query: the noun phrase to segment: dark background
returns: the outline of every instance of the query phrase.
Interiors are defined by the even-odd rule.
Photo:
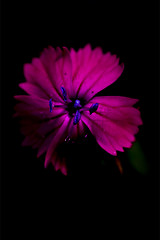
[[[2,105],[1,122],[2,135],[1,139],[2,159],[1,163],[2,169],[2,229],[3,239],[10,239],[14,237],[22,240],[26,235],[37,239],[42,230],[46,233],[51,231],[50,239],[62,233],[73,235],[74,229],[77,228],[75,239],[87,229],[90,237],[98,231],[97,239],[101,239],[100,233],[106,237],[113,227],[112,240],[116,231],[119,237],[129,237],[133,236],[137,239],[143,239],[147,236],[151,239],[158,239],[159,211],[158,203],[159,199],[159,156],[158,151],[159,109],[158,56],[158,25],[158,5],[155,0],[151,2],[135,1],[131,2],[119,1],[115,2],[105,1],[68,1],[45,1],[41,2],[31,1],[2,1],[2,58],[1,99]],[[141,113],[144,124],[140,127],[140,131],[137,136],[149,164],[149,172],[147,176],[143,176],[131,167],[124,153],[119,155],[124,168],[124,176],[120,175],[113,159],[106,153],[99,148],[90,135],[88,143],[83,145],[77,156],[78,147],[76,145],[73,151],[76,161],[71,162],[70,174],[67,178],[56,172],[51,165],[45,170],[43,166],[44,158],[36,159],[36,152],[29,147],[21,148],[23,137],[19,131],[19,124],[12,116],[14,112],[13,108],[16,102],[12,97],[22,93],[17,84],[24,81],[23,70],[23,64],[30,61],[34,57],[38,57],[42,50],[49,45],[79,49],[90,42],[92,47],[101,46],[104,52],[108,51],[118,55],[125,66],[124,72],[118,81],[102,92],[106,95],[117,95],[138,98]],[[105,165],[100,164],[104,159]],[[92,227],[88,228],[90,222]]]

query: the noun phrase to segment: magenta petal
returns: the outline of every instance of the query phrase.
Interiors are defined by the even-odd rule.
[[[89,114],[85,112],[86,113],[82,114],[81,118],[83,122],[84,122],[91,132],[96,139],[97,143],[106,151],[112,155],[116,156],[117,155],[116,150],[113,146],[111,142],[109,140],[105,131],[102,126],[98,122],[94,121],[91,119]]]
[[[44,108],[48,105],[48,101],[46,99],[42,99],[37,96],[20,95],[19,95],[14,96],[15,99],[19,101],[21,101],[28,104],[38,106],[43,108],[44,106]]]
[[[41,123],[40,127],[37,129],[37,132],[41,135],[45,135],[52,131],[53,131],[59,127],[63,122],[67,116],[65,113],[64,115],[60,116],[60,117],[48,120],[48,122],[47,123],[43,122],[45,123]]]
[[[95,51],[96,53],[96,57],[94,57],[94,64],[91,62],[90,64],[86,64],[87,68],[88,68],[88,72],[82,75],[81,73],[80,77],[81,75],[81,82],[79,86],[78,87],[78,94],[80,97],[83,96],[84,91],[88,91],[87,89],[91,87],[91,83],[92,85],[96,80],[96,82],[101,78],[104,73],[105,72],[109,73],[119,65],[119,60],[116,56],[116,55],[111,56],[111,54],[109,53],[102,55],[102,50],[101,52],[99,48],[96,48],[93,52]],[[98,54],[96,50],[100,51],[101,54]],[[91,64],[91,68],[87,67]],[[81,69],[82,73],[84,72]]]
[[[52,155],[56,148],[60,142],[64,141],[64,140],[66,136],[66,131],[70,120],[69,117],[66,117],[63,123],[60,128],[59,127],[56,131],[56,133],[53,138],[48,148],[45,159],[45,168],[48,165],[51,160]]]
[[[122,145],[118,143],[114,138],[109,135],[107,136],[109,140],[113,146],[117,151],[124,152],[124,150],[122,146],[120,146]]]
[[[55,152],[52,154],[51,161],[51,162],[54,167],[55,171],[56,171],[60,170],[62,174],[67,175],[67,172],[66,163],[65,159],[60,157],[57,152]]]
[[[35,148],[35,146],[39,147],[41,145],[42,141],[41,135],[40,137],[37,133],[36,135],[36,132],[34,132],[30,135],[26,136],[22,143],[22,146],[32,146],[32,148]]]
[[[66,113],[66,111],[63,107],[63,104],[61,109],[61,107],[56,108],[56,106],[50,114],[49,108],[49,104],[48,100],[43,99],[33,96],[24,95],[20,95],[18,96],[14,96],[15,99],[21,101],[20,103],[16,104],[14,108],[16,111],[18,116],[30,116],[39,119],[47,119],[57,117]],[[61,106],[61,104],[57,104],[60,106]]]
[[[72,71],[73,81],[80,70],[81,72],[81,66],[83,66],[84,67],[88,61],[92,52],[91,53],[92,49],[91,51],[91,46],[92,45],[88,44],[82,49],[80,48],[77,53],[73,48],[71,48],[70,53],[72,64]]]
[[[131,146],[131,142],[128,138],[128,133],[122,131],[122,128],[121,131],[123,132],[117,132],[116,127],[115,125],[108,126],[106,123],[105,119],[103,119],[103,123],[99,116],[98,116],[96,120],[91,119],[92,117],[86,113],[83,115],[82,116],[82,121],[84,121],[84,122],[90,130],[93,135],[94,135],[96,139],[98,144],[106,151],[111,154],[116,156],[116,151],[118,150],[123,152],[122,147],[129,147]],[[134,140],[134,138],[131,139]]]
[[[119,107],[132,106],[140,100],[136,99],[120,96],[97,96],[99,97],[94,97],[90,102],[90,103],[94,103],[97,102],[101,104],[102,105],[115,107]]]
[[[82,98],[84,97],[87,100],[91,99],[96,93],[102,90],[111,84],[118,79],[118,78],[122,73],[124,68],[123,64],[119,65],[119,59],[115,56],[117,55],[111,55],[109,52],[105,54],[102,53],[102,49],[100,47],[94,48],[96,49],[91,50],[91,47],[88,43],[83,49],[79,49],[76,53],[72,48],[70,55],[72,60],[73,72],[73,86],[79,97]]]
[[[27,146],[31,145],[35,142],[35,138],[33,133],[32,135],[26,136],[24,140],[23,140],[21,145],[23,146]]]
[[[61,161],[62,161],[59,155],[57,154],[59,153],[54,152],[51,158],[51,162],[54,167],[55,171],[58,171],[60,169],[61,165]]]
[[[71,139],[76,139],[78,135],[78,124],[74,125],[73,123],[73,119],[72,117],[68,126],[68,137]]]
[[[53,156],[52,154],[51,162],[55,169],[55,171],[61,170],[60,171],[63,173],[61,174],[67,175],[67,174],[66,160],[65,159],[60,157],[57,152],[54,152]]]
[[[77,54],[77,58],[76,63],[77,67],[74,73],[73,78],[73,85],[76,92],[78,91],[79,87],[80,87],[83,80],[86,76],[90,74],[90,73],[96,66],[102,57],[102,51],[100,47],[98,47],[93,50],[92,51],[90,45],[86,45],[83,49],[79,49],[79,51],[75,54]]]
[[[131,106],[137,102],[137,101],[138,100],[125,97],[95,97],[85,106],[88,107],[88,108],[97,102],[99,103],[99,107],[98,107],[97,111],[90,116],[89,113],[85,113],[85,116],[87,116],[93,124],[94,123],[98,125],[102,128],[104,132],[103,135],[105,134],[108,138],[110,142],[116,150],[121,151],[123,151],[123,147],[131,148],[132,142],[136,140],[135,139],[134,135],[137,134],[138,130],[138,126],[142,124],[142,122],[139,110]]]
[[[126,124],[129,125],[133,125],[137,126],[142,125],[142,121],[141,119],[139,110],[135,108],[131,107],[116,107],[118,108],[108,106],[104,106],[100,104],[99,103],[99,107],[97,111],[96,110],[96,114],[98,114],[106,118],[106,122],[108,118],[110,120],[111,120],[117,124],[120,125],[124,125],[124,129]],[[96,116],[95,114],[93,117],[93,119],[95,115]],[[133,130],[135,130],[134,127]]]
[[[65,164],[63,160],[63,164],[62,162],[61,167],[60,169],[63,175],[64,174],[66,177],[67,173],[67,169]]]
[[[117,65],[115,68],[110,71],[104,69],[103,73],[99,72],[97,72],[97,74],[90,75],[83,83],[83,84],[80,89],[78,96],[81,97],[85,97],[86,101],[89,101],[94,95],[102,90],[113,83],[119,78],[123,71],[124,67],[124,66],[122,63],[121,65]]]
[[[81,121],[79,121],[77,125],[78,131],[78,135],[80,136],[84,134],[85,132],[85,124]]]
[[[66,90],[68,95],[70,96],[73,90],[72,83],[72,64],[70,56],[70,54],[67,48],[64,47],[62,51],[58,46],[55,51],[55,49],[51,47],[48,47],[50,48],[44,50],[40,58],[51,80],[53,85],[59,94],[61,96],[62,96],[61,91],[61,87],[64,87]]]
[[[52,109],[54,110],[50,113],[48,109],[46,108],[39,108],[25,104],[26,103],[17,103],[14,108],[17,112],[16,111],[16,116],[25,117],[30,117],[33,121],[33,119],[42,120],[48,119],[48,120],[52,118],[56,118],[66,113],[66,111],[62,108]]]
[[[133,105],[138,101],[137,99],[133,99],[125,97],[113,96],[104,96],[102,97],[96,97],[91,100],[89,104],[86,105],[86,107],[90,107],[93,104],[97,102],[99,103],[99,106],[97,112],[98,113],[105,116],[105,117],[113,120],[123,124],[123,122],[129,124],[133,125],[138,126],[143,124],[140,114],[140,111],[132,106]]]
[[[62,70],[62,75],[65,88],[69,97],[73,96],[74,95],[73,92],[72,74],[72,63],[70,55],[70,53],[66,47],[63,47],[63,66],[61,72]]]
[[[32,60],[32,64],[24,64],[24,73],[26,80],[30,83],[35,85],[41,89],[41,91],[45,92],[45,94],[49,97],[47,98],[52,98],[56,101],[62,101],[61,95],[60,97],[57,92],[51,82],[51,81],[48,76],[40,60],[41,59],[35,58]]]
[[[45,137],[43,141],[39,147],[37,154],[37,157],[39,157],[44,153],[47,151],[48,147],[52,140],[55,134],[55,132],[52,132],[51,134],[46,137]]]
[[[39,87],[38,87],[34,84],[26,82],[22,83],[20,83],[19,86],[21,88],[27,93],[30,95],[36,96],[41,98],[49,100],[48,99],[48,95]]]
[[[61,174],[67,175],[66,161],[65,158],[62,158],[57,155],[57,157],[53,162],[53,157],[51,161],[56,171],[59,170],[63,173]]]

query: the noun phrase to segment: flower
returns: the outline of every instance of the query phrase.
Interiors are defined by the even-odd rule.
[[[62,143],[71,139],[75,139],[80,135],[85,134],[86,127],[90,130],[100,147],[110,154],[116,156],[118,151],[124,152],[124,148],[130,148],[135,139],[135,135],[139,131],[138,126],[142,124],[139,110],[132,106],[139,100],[120,96],[94,96],[99,92],[117,80],[122,73],[124,68],[123,63],[119,65],[119,59],[116,55],[112,55],[108,52],[104,54],[99,46],[92,50],[89,43],[83,48],[79,49],[77,52],[71,48],[70,51],[64,46],[61,50],[58,46],[56,49],[50,46],[43,51],[39,58],[33,58],[32,63],[24,65],[24,75],[27,81],[19,84],[20,88],[24,90],[28,95],[19,95],[14,98],[21,101],[15,105],[15,116],[20,117],[21,131],[25,136],[22,146],[30,145],[34,148],[38,148],[37,158],[46,152],[44,166],[47,167],[49,163],[52,163],[56,171],[59,170],[65,175],[67,174],[66,159],[60,157],[57,151],[58,146]]]

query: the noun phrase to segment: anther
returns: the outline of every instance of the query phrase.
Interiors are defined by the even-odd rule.
[[[76,101],[75,99],[74,108],[81,108],[82,107],[80,103],[80,100],[77,99]]]
[[[61,87],[61,89],[64,101],[67,101],[67,95],[66,91],[64,87]]]
[[[95,104],[91,104],[93,105],[89,108],[90,115],[98,109],[98,105],[100,104],[96,103]]]
[[[52,103],[52,98],[51,100],[50,98],[49,103],[50,112],[52,112],[53,108]]]
[[[74,118],[73,124],[75,125],[80,121],[81,115],[79,111],[80,110],[77,110],[75,115]]]

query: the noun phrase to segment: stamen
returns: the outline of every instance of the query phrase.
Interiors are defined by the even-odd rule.
[[[74,108],[81,108],[82,107],[80,103],[80,100],[77,99],[76,101],[75,99]]]
[[[61,89],[64,101],[67,101],[67,95],[66,91],[64,87],[61,87]]]
[[[96,103],[95,104],[91,104],[93,105],[89,108],[90,115],[98,109],[98,105],[100,104]]]
[[[53,102],[51,98],[49,101],[49,108],[51,113],[53,110],[53,108],[57,107],[67,109],[67,106],[64,104],[59,103],[53,104]]]
[[[77,110],[74,118],[73,124],[75,125],[80,121],[81,115],[79,111],[80,110]]]
[[[50,98],[49,103],[50,112],[52,112],[53,108],[52,103],[52,98],[51,100]]]

